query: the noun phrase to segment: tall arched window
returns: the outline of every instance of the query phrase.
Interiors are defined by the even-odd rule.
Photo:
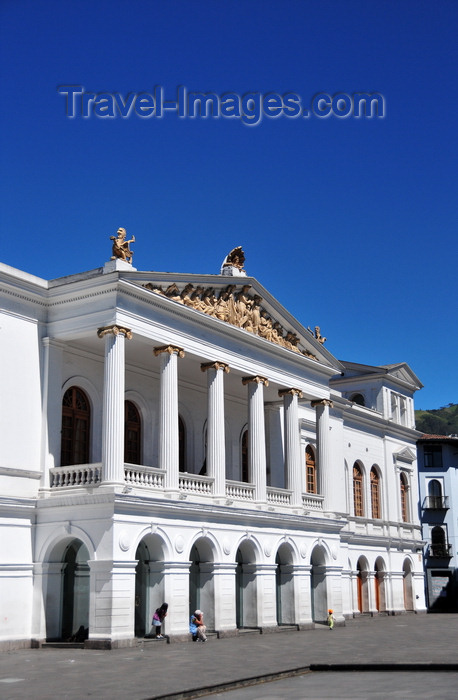
[[[125,433],[124,456],[124,461],[131,464],[141,464],[141,420],[139,412],[135,404],[130,401],[125,401]]]
[[[62,402],[62,421],[61,444],[61,466],[65,466],[79,464],[87,464],[89,460],[90,409],[90,405],[86,394],[78,387],[72,386],[65,392]]]
[[[242,481],[249,484],[249,468],[248,445],[248,430],[245,430],[242,435],[241,446],[241,473]]]
[[[370,472],[371,501],[371,510],[373,519],[380,519],[381,515],[380,502],[380,478],[377,469],[373,466]]]
[[[441,483],[436,479],[434,479],[429,482],[428,486],[428,490],[429,500],[428,507],[432,509],[442,509],[442,488]]]
[[[400,485],[401,507],[401,515],[403,523],[409,521],[408,494],[408,483],[406,475],[403,473],[401,473],[400,478]]]
[[[362,471],[360,466],[355,462],[353,469],[353,485],[354,507],[354,512],[355,516],[364,516],[363,488],[363,476]]]
[[[442,557],[447,556],[449,550],[448,545],[446,541],[446,534],[444,528],[440,526],[434,526],[431,530],[431,552],[432,556],[438,557]]]
[[[179,447],[179,472],[186,472],[186,431],[184,421],[180,415],[178,418],[178,425]]]
[[[315,456],[313,448],[309,445],[307,445],[306,450],[306,490],[308,493],[317,494],[317,478]]]

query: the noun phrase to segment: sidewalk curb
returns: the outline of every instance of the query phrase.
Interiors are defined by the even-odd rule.
[[[359,664],[355,663],[347,664],[312,664],[302,667],[233,681],[165,694],[152,696],[143,700],[191,700],[222,692],[258,685],[314,672],[403,672],[430,672],[447,671],[454,672],[458,671],[458,663],[423,663],[375,663]]]
[[[283,671],[230,681],[214,685],[210,685],[183,691],[160,695],[155,695],[143,700],[190,700],[212,694],[261,684],[284,679],[295,676],[306,674],[312,672],[309,666]]]

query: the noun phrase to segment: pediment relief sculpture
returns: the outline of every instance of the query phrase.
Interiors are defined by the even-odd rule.
[[[190,284],[185,285],[181,291],[175,283],[171,284],[164,290],[161,285],[149,283],[144,287],[155,293],[161,295],[223,321],[231,324],[314,360],[318,361],[317,357],[307,350],[299,347],[300,338],[291,330],[285,331],[279,322],[272,318],[267,311],[261,306],[262,298],[256,294],[250,294],[251,285],[245,284],[237,290],[237,285],[228,285],[221,290],[217,291],[212,287],[194,286]]]

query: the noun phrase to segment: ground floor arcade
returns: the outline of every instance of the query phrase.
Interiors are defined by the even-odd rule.
[[[107,521],[87,522],[43,523],[37,531],[39,561],[33,564],[33,599],[31,638],[38,640],[68,639],[81,628],[88,630],[88,645],[123,646],[150,633],[152,613],[164,601],[170,605],[164,628],[165,634],[178,639],[187,637],[190,612],[197,608],[204,610],[207,627],[222,636],[236,634],[238,629],[251,628],[272,631],[283,625],[294,625],[301,629],[325,622],[328,608],[332,608],[338,623],[357,614],[394,614],[423,610],[423,575],[412,551],[383,547],[354,547],[341,541],[336,528],[328,527],[328,532],[317,532],[317,521],[309,531],[295,527],[280,528],[273,523],[263,526],[221,523],[169,522],[146,523],[144,517]]]

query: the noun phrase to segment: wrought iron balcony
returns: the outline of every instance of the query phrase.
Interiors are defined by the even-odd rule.
[[[449,500],[448,496],[428,496],[424,498],[423,509],[434,510],[449,510]]]
[[[452,548],[451,544],[445,543],[438,544],[429,544],[429,556],[433,558],[450,558],[452,555],[451,548]]]

